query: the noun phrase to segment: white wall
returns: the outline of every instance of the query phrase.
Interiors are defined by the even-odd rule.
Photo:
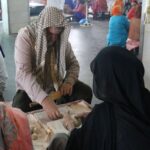
[[[3,29],[8,35],[9,31],[9,27],[8,16],[8,11],[7,0],[1,0],[2,13],[3,25]]]
[[[62,10],[63,10],[64,6],[64,4],[65,0],[47,0],[47,5],[56,7]]]
[[[143,55],[142,60],[145,70],[145,74],[144,78],[145,82],[145,86],[150,90],[150,24],[144,24],[144,20],[143,22],[144,26],[144,33],[143,48]],[[143,1],[144,6],[144,10],[143,15],[145,16],[146,9],[149,4],[150,6],[150,0],[146,0],[148,1]]]
[[[150,24],[146,24],[145,27],[144,39],[143,48],[143,56],[142,60],[144,65],[145,71],[145,76],[144,78],[146,87],[150,90]]]
[[[20,28],[27,25],[29,22],[29,1],[27,0],[2,0],[1,3],[2,1],[3,10],[2,8],[3,14],[3,22],[4,32],[9,33],[7,34],[17,33]]]

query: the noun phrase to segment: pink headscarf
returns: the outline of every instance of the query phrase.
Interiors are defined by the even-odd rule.
[[[32,142],[30,132],[28,121],[26,115],[20,110],[16,108],[13,108],[1,102],[0,103],[0,140],[0,150],[33,150]]]

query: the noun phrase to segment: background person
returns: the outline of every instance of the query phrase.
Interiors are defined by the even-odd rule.
[[[94,0],[92,4],[93,16],[94,14],[93,18],[96,19],[98,19],[99,14],[100,15],[100,19],[104,20],[105,18],[105,13],[106,13],[108,8],[107,5],[107,1],[105,0]]]
[[[77,0],[76,3],[76,5],[74,9],[73,10],[73,19],[78,22],[82,19],[84,19],[86,14],[86,5],[84,0]]]
[[[132,6],[127,14],[128,19],[131,20],[135,15],[136,10],[139,4],[137,4],[139,3],[135,0],[133,2],[132,0],[131,6]]]
[[[136,55],[138,55],[140,42],[140,34],[141,18],[141,5],[138,5],[138,6],[135,12],[134,16],[130,21],[129,33],[126,45],[126,48],[131,51]]]
[[[121,8],[120,5],[115,5],[114,7],[113,5],[112,12],[112,16],[109,21],[109,28],[107,36],[107,42],[108,46],[116,45],[118,46],[125,47],[126,45],[126,41],[128,36],[129,26],[129,22],[127,18],[122,14],[123,12],[122,6]]]

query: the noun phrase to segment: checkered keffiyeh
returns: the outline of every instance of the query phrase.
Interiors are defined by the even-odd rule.
[[[32,36],[34,41],[34,47],[36,58],[35,62],[36,60],[35,72],[41,74],[41,71],[38,70],[44,70],[45,62],[45,55],[47,51],[47,39],[46,28],[51,27],[63,27],[64,29],[62,33],[61,32],[60,43],[60,55],[59,66],[60,66],[59,70],[59,74],[63,76],[66,69],[65,60],[65,53],[67,46],[70,30],[70,26],[64,17],[62,11],[57,8],[53,7],[47,6],[40,14],[36,22],[35,22],[28,26],[29,34],[30,32]]]
[[[45,63],[45,55],[47,51],[47,43],[46,32],[46,28],[51,27],[64,27],[64,31],[61,33],[61,37],[60,54],[60,63],[59,61],[61,68],[62,66],[64,71],[65,69],[65,51],[67,44],[70,31],[70,26],[66,20],[65,19],[63,15],[62,11],[54,7],[45,7],[45,8],[41,13],[38,18],[36,22],[31,24],[29,27],[30,33],[32,33],[32,34],[35,39],[35,47],[36,61],[36,65],[37,67],[42,65],[43,67]]]

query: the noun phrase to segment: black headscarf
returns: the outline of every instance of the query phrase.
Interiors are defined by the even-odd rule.
[[[95,106],[91,113],[90,113],[82,127],[82,128],[74,130],[71,134],[68,142],[66,150],[150,150],[150,93],[144,86],[143,75],[144,77],[144,69],[142,64],[135,56],[125,49],[117,46],[112,46],[102,49],[101,52],[94,59],[91,64],[91,68],[93,75],[93,90],[96,97],[104,101],[104,103]]]
[[[118,144],[117,145],[118,149],[123,150],[131,149],[132,150],[146,150],[150,149],[150,92],[145,88],[143,79],[144,73],[144,68],[142,63],[133,55],[130,52],[123,48],[115,46],[107,47],[102,50],[96,57],[91,64],[91,69],[93,73],[93,90],[96,97],[102,100],[107,103],[112,103],[115,113],[116,122],[117,126],[117,133],[116,135]]]

